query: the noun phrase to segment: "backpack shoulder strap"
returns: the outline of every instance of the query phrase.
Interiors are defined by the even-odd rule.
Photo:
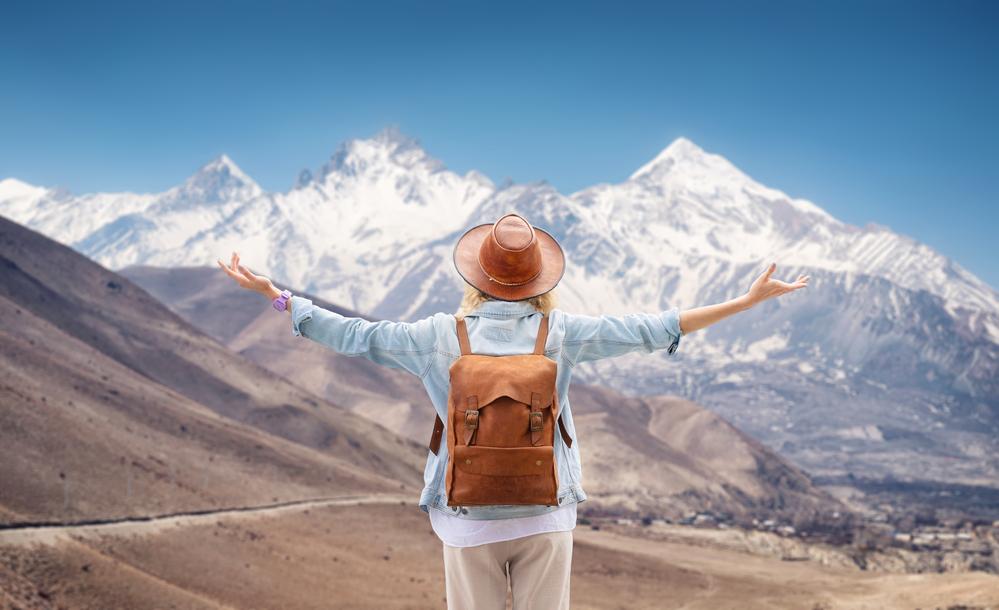
[[[545,351],[545,346],[548,333],[548,316],[546,312],[543,316],[540,323],[537,337],[533,354],[543,355]]]
[[[463,356],[471,353],[469,340],[465,320],[463,317],[456,319],[456,329],[460,348],[460,352]]]

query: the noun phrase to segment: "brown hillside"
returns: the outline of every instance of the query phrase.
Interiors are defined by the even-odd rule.
[[[418,494],[423,457],[423,449],[375,424],[290,384],[286,379],[236,355],[177,316],[136,285],[43,236],[0,217],[0,519],[5,522],[100,518],[368,491],[397,491],[402,487]]]

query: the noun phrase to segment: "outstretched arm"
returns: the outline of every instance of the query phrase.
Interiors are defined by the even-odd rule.
[[[348,317],[316,305],[308,298],[293,295],[286,309],[292,316],[292,333],[296,336],[304,336],[346,356],[362,356],[378,364],[407,371],[421,377],[426,373],[436,351],[436,337],[433,315],[413,323],[383,320],[374,322],[358,317]],[[281,291],[266,277],[254,273],[240,263],[238,254],[234,252],[231,268],[218,261],[223,270],[243,287],[258,292],[272,301]]]
[[[679,315],[681,331],[685,334],[704,328],[733,314],[750,308],[767,299],[794,291],[807,286],[809,275],[800,275],[792,284],[771,278],[776,268],[776,263],[771,263],[769,267],[754,281],[748,292],[740,296],[721,303],[698,307],[681,311]]]
[[[618,316],[606,314],[595,316],[563,312],[565,330],[562,355],[571,367],[583,362],[619,356],[634,351],[643,351],[650,353],[659,350],[666,350],[668,354],[674,354],[679,346],[682,333],[679,326],[678,311],[676,307],[657,313],[631,313]]]

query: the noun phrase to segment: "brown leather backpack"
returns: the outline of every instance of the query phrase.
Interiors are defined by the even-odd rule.
[[[461,355],[450,367],[447,439],[449,453],[445,480],[448,506],[470,505],[557,505],[558,477],[554,454],[554,433],[556,419],[564,442],[571,448],[572,440],[564,428],[559,410],[556,386],[557,363],[543,354],[548,331],[548,314],[541,321],[533,354],[494,356],[471,353],[465,319],[455,320]],[[437,454],[445,426],[438,415],[430,442],[430,450]]]

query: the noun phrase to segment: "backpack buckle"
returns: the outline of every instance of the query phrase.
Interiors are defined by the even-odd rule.
[[[531,411],[530,414],[530,430],[534,432],[543,431],[543,413],[540,411]]]
[[[478,426],[479,414],[479,409],[470,409],[465,411],[465,427],[475,430]]]

